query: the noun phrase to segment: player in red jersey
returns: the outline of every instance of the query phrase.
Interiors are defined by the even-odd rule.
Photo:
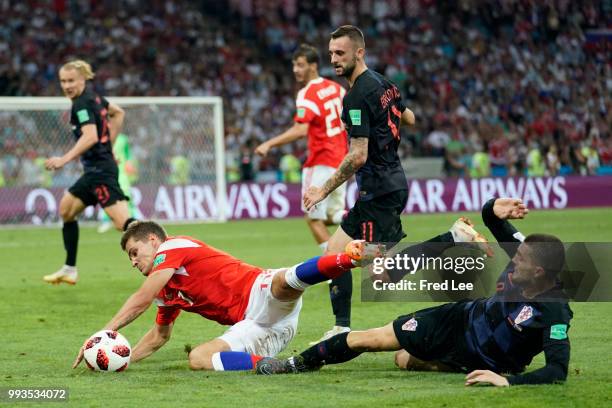
[[[281,134],[259,145],[254,152],[264,157],[272,147],[285,145],[307,135],[309,154],[302,171],[302,197],[311,185],[320,187],[336,170],[348,151],[347,134],[341,121],[342,99],[346,91],[338,83],[319,77],[318,68],[320,58],[316,48],[303,43],[293,54],[293,71],[296,81],[303,88],[297,93],[296,104],[296,113],[293,126]],[[324,253],[330,236],[326,226],[340,223],[344,214],[346,191],[346,183],[344,183],[308,213],[302,204],[302,208],[306,215],[306,221],[318,245]]]
[[[296,333],[302,293],[309,286],[339,276],[355,266],[355,260],[367,249],[358,241],[352,242],[346,253],[316,257],[289,268],[265,269],[247,264],[236,258],[193,238],[184,236],[168,237],[160,224],[150,221],[132,223],[122,237],[121,245],[128,255],[131,262],[146,278],[143,284],[125,303],[104,329],[117,330],[132,322],[154,302],[159,305],[155,325],[145,334],[132,351],[131,361],[136,362],[151,355],[169,340],[174,323],[181,310],[197,313],[206,318],[231,327],[222,336],[195,347],[188,355],[191,369],[216,370],[250,370],[261,357],[274,356],[283,350]],[[72,368],[77,367],[82,359],[86,344],[80,350]]]

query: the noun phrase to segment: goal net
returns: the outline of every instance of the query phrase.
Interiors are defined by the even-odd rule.
[[[124,109],[126,114],[122,131],[127,137],[132,158],[133,169],[130,173],[132,200],[143,217],[171,221],[226,221],[225,206],[226,195],[222,99],[217,97],[108,97],[109,101],[116,103]],[[0,224],[23,223],[43,224],[57,221],[57,210],[62,193],[83,173],[80,162],[76,159],[57,172],[49,172],[44,169],[44,159],[53,156],[61,156],[75,144],[70,125],[70,100],[62,97],[0,97]],[[100,215],[100,208],[89,207],[81,218],[96,220]]]

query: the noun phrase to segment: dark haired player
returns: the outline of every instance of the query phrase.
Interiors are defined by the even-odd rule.
[[[367,241],[393,243],[399,242],[405,235],[402,229],[400,217],[408,199],[407,182],[397,151],[400,141],[400,124],[414,125],[415,121],[414,113],[405,107],[398,88],[385,77],[369,69],[365,63],[365,44],[363,33],[356,27],[348,25],[340,27],[331,34],[329,52],[336,74],[346,79],[350,87],[343,100],[342,118],[350,139],[350,150],[335,173],[320,187],[312,186],[304,196],[305,209],[310,209],[323,200],[340,185],[355,174],[359,190],[358,200],[329,241],[328,248],[329,253],[339,252],[352,239],[362,239]],[[352,292],[352,279],[349,273],[332,282],[330,295],[337,325],[321,339],[349,330]]]
[[[231,327],[222,335],[197,346],[189,354],[189,366],[196,370],[236,371],[253,369],[256,362],[264,356],[273,356],[282,351],[296,334],[302,294],[310,286],[338,276],[355,267],[356,263],[347,253],[319,256],[288,268],[266,269],[247,264],[222,251],[192,237],[182,236],[169,237],[161,226],[153,221],[133,222],[122,236],[121,247],[127,254],[131,263],[146,278],[140,288],[130,296],[104,329],[117,330],[127,325],[143,313],[154,302],[159,306],[155,323],[132,350],[131,362],[144,359],[162,347],[169,339],[175,322],[181,311],[196,313],[206,318]],[[368,245],[362,241],[355,241],[346,248],[353,254],[362,254]],[[77,367],[83,357],[84,345],[81,349],[72,367]]]
[[[302,197],[310,186],[321,186],[336,170],[342,161],[348,150],[347,134],[341,121],[340,116],[345,89],[336,82],[320,77],[318,70],[320,59],[316,48],[306,44],[301,44],[292,56],[293,71],[296,81],[301,88],[296,96],[296,113],[293,126],[281,134],[259,145],[254,152],[265,157],[270,149],[290,143],[307,136],[309,153],[302,170]],[[308,212],[303,207],[307,224],[315,240],[325,253],[330,236],[327,226],[340,223],[344,214],[346,194],[346,183],[341,183],[329,196]]]
[[[89,64],[81,60],[74,60],[63,65],[59,72],[60,85],[65,95],[72,100],[72,104],[70,121],[76,143],[67,153],[60,157],[52,157],[46,160],[45,167],[49,170],[58,170],[73,160],[80,157],[85,172],[69,189],[62,198],[59,205],[59,214],[63,221],[63,238],[66,255],[65,264],[58,271],[43,278],[46,282],[54,284],[64,283],[75,284],[78,279],[76,261],[79,233],[77,218],[88,205],[100,204],[118,230],[124,230],[133,219],[129,217],[127,198],[118,184],[118,168],[112,152],[112,144],[119,133],[121,129],[125,114],[121,108],[95,93],[85,82],[94,78],[94,74]]]
[[[499,242],[512,244],[502,246],[512,259],[498,279],[496,292],[493,296],[472,301],[460,301],[426,309],[402,316],[385,326],[368,330],[339,334],[287,360],[264,359],[258,363],[257,370],[260,374],[300,372],[318,369],[323,365],[346,362],[366,352],[403,350],[396,353],[396,363],[400,368],[412,370],[452,371],[467,372],[466,385],[488,383],[498,386],[550,383],[564,381],[567,376],[570,353],[570,345],[567,333],[573,314],[558,280],[558,275],[564,265],[564,247],[557,237],[543,234],[533,234],[525,237],[506,220],[523,218],[528,211],[519,199],[492,199],[485,204],[482,211],[484,221]],[[546,366],[528,373],[521,374],[536,355],[544,351]]]

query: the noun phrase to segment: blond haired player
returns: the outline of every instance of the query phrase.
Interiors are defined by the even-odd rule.
[[[76,142],[72,148],[62,156],[48,158],[44,163],[47,170],[59,170],[71,161],[80,158],[85,173],[69,188],[60,201],[59,214],[63,221],[62,233],[66,255],[65,264],[58,271],[43,278],[46,282],[54,284],[64,283],[75,284],[78,278],[76,259],[79,236],[79,231],[77,218],[88,205],[100,204],[118,230],[124,230],[133,219],[129,217],[127,198],[118,184],[118,168],[112,152],[112,144],[121,129],[125,114],[121,108],[95,93],[87,84],[95,75],[90,65],[82,60],[74,60],[63,65],[59,71],[59,78],[62,91],[72,102],[70,121]]]

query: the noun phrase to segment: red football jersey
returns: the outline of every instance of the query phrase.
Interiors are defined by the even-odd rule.
[[[156,302],[159,306],[156,322],[161,325],[167,325],[173,322],[181,310],[197,313],[208,319],[227,325],[232,325],[243,319],[249,300],[251,288],[255,279],[261,274],[262,269],[245,263],[230,255],[193,238],[185,236],[169,237],[158,249],[154,261],[152,274],[159,270],[170,268],[177,270],[163,289],[159,292]]]
[[[294,118],[295,122],[309,124],[308,137],[308,143],[309,155],[303,167],[311,167],[317,165],[325,165],[337,168],[348,151],[347,133],[341,120],[342,99],[347,91],[337,83],[320,77],[311,81],[299,91],[296,100],[296,114]]]

